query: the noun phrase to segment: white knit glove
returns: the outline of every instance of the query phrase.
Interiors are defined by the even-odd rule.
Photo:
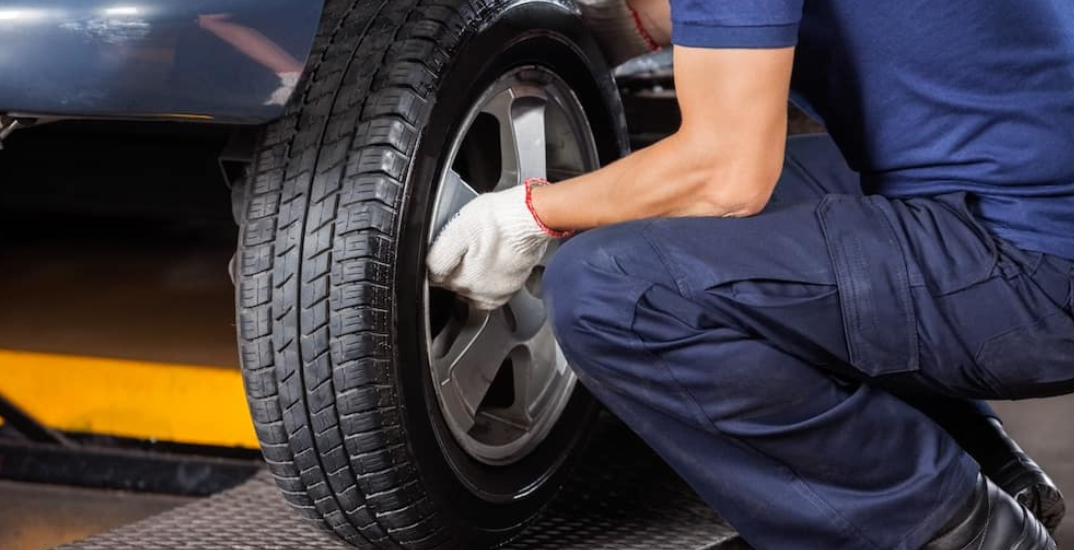
[[[621,64],[633,58],[660,48],[643,29],[636,15],[625,0],[576,0],[581,8],[583,19],[596,36],[606,58],[613,67]]]
[[[493,310],[507,303],[514,294],[524,286],[532,271],[542,259],[553,236],[535,217],[527,203],[527,185],[521,185],[502,191],[480,195],[464,206],[436,238],[426,259],[430,284],[448,289],[472,301],[478,309]]]

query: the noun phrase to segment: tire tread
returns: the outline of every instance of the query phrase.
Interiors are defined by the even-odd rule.
[[[458,537],[435,510],[406,447],[400,399],[391,383],[390,322],[394,251],[407,171],[417,146],[418,126],[430,106],[442,71],[474,14],[453,0],[329,0],[308,67],[284,116],[266,127],[248,184],[240,239],[237,328],[250,409],[266,462],[286,500],[313,523],[358,546],[397,550],[433,550],[458,546]]]

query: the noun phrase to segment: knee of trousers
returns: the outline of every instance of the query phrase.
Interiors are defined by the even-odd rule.
[[[588,231],[569,240],[556,253],[544,274],[543,285],[544,300],[558,341],[568,356],[591,356],[615,352],[629,345],[624,340],[629,338],[635,308],[642,295],[655,284],[666,284],[667,273],[644,234],[646,222],[634,222]],[[573,361],[575,368],[584,368],[586,361]]]
[[[553,258],[543,277],[544,300],[558,341],[569,362],[589,388],[600,395],[605,390],[643,395],[654,407],[682,418],[693,418],[735,434],[749,428],[742,425],[760,417],[762,423],[810,417],[845,398],[843,390],[813,368],[769,343],[744,337],[735,320],[737,303],[712,295],[704,304],[685,296],[646,234],[647,223],[634,223],[588,231],[566,242]],[[690,405],[676,389],[687,386],[701,405]],[[659,355],[664,347],[675,356],[662,356],[664,368],[654,368],[651,354]],[[688,350],[682,346],[686,341],[693,342]]]

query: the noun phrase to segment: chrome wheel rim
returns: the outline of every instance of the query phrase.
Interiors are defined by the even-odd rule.
[[[482,312],[460,298],[425,282],[423,308],[430,373],[442,416],[456,442],[470,457],[489,465],[508,465],[524,459],[545,439],[562,415],[578,382],[554,338],[550,322],[541,299],[541,275],[557,247],[554,242],[526,284],[505,306],[491,312]],[[430,244],[456,212],[481,192],[505,190],[537,176],[555,182],[599,167],[595,142],[582,105],[565,81],[545,68],[529,66],[511,70],[492,83],[471,106],[451,141],[443,171],[439,175],[431,217]],[[498,142],[499,155],[487,153],[495,150]]]

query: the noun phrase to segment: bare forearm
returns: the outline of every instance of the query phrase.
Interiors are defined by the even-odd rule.
[[[552,229],[583,229],[642,218],[696,216],[747,216],[757,213],[767,202],[781,171],[786,134],[788,89],[793,50],[704,50],[677,47],[675,72],[683,123],[678,132],[655,145],[635,153],[601,170],[533,191],[533,208],[542,221]]]
[[[767,163],[721,155],[714,149],[709,151],[699,150],[681,135],[676,135],[635,153],[598,171],[552,186],[535,189],[533,193],[533,207],[545,224],[556,229],[585,229],[637,219],[657,217],[717,216],[746,216],[756,214],[766,203],[778,173],[766,168]],[[782,159],[782,141],[778,148],[766,153]]]

